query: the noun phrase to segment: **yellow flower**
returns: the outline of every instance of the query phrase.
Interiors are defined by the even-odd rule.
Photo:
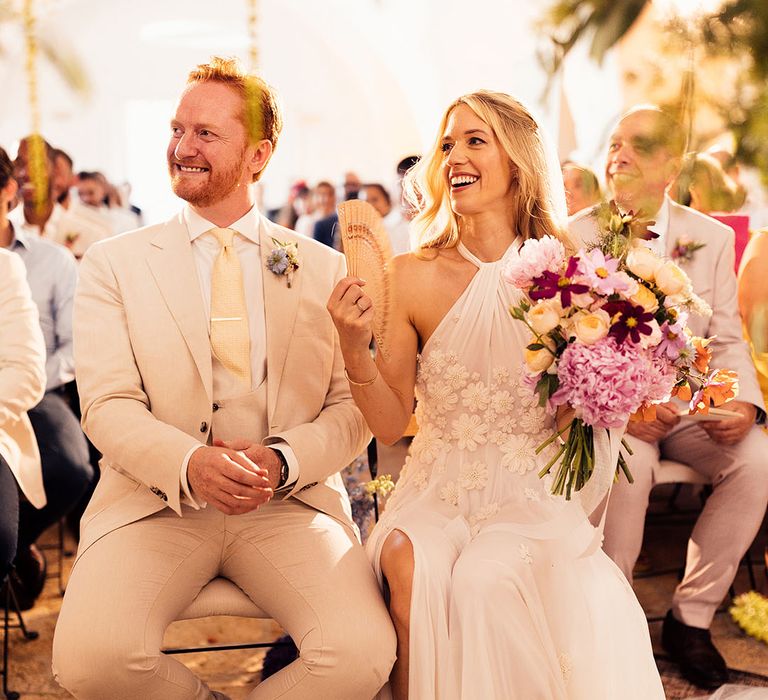
[[[585,345],[589,345],[593,344],[607,336],[610,326],[610,315],[605,311],[600,309],[592,313],[580,313],[575,316],[573,320],[573,332],[579,342]]]
[[[637,291],[628,298],[635,304],[641,306],[645,311],[653,313],[659,308],[658,300],[655,294],[644,284],[638,284]]]
[[[627,268],[634,274],[642,279],[650,282],[654,281],[655,273],[662,263],[661,259],[650,249],[643,246],[639,246],[632,249],[628,254],[626,260]]]
[[[677,265],[674,262],[666,261],[659,266],[655,273],[655,281],[660,290],[666,295],[675,295],[680,294],[691,287],[690,280],[685,272]]]
[[[562,308],[558,302],[554,300],[547,300],[539,303],[531,308],[527,315],[529,323],[535,332],[542,335],[547,333],[559,325],[561,318],[560,314]]]
[[[537,373],[545,370],[551,366],[555,358],[554,354],[547,348],[543,348],[538,350],[531,350],[526,348],[524,357],[527,365],[530,370]]]

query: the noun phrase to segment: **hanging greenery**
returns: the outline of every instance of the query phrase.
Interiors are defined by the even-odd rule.
[[[679,99],[669,106],[676,108],[686,122],[693,124],[693,112],[704,103],[721,115],[724,128],[734,134],[736,158],[759,169],[764,181],[768,185],[768,2],[764,0],[725,0],[717,11],[701,14],[693,20],[674,16],[662,24],[665,40],[657,60],[668,68],[656,70],[656,81],[679,80]],[[552,76],[559,71],[566,56],[579,41],[591,39],[590,54],[597,62],[628,33],[647,7],[651,6],[651,0],[556,0],[545,13],[539,25],[549,40],[549,45],[542,53],[542,63]],[[718,86],[717,93],[704,94],[695,84],[701,61],[725,58],[741,69],[736,81]],[[696,61],[680,72],[668,69],[669,61],[696,55]],[[634,73],[652,72],[655,67],[651,62],[639,66]],[[703,135],[691,134],[692,146]]]
[[[34,200],[35,208],[41,213],[48,204],[48,196],[49,192],[48,181],[47,156],[43,139],[40,133],[40,114],[38,96],[37,67],[37,60],[36,19],[34,11],[34,0],[25,0],[23,13],[26,49],[26,61],[25,66],[28,88],[28,93],[31,121],[31,135],[27,140],[28,175],[34,190]]]

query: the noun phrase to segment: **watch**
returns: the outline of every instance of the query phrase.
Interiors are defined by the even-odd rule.
[[[280,461],[280,470],[278,483],[276,491],[284,487],[287,482],[289,478],[290,472],[288,464],[286,458],[280,450],[273,449]]]

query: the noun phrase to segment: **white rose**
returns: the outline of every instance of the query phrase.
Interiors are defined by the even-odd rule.
[[[658,267],[655,273],[655,281],[660,290],[666,295],[674,295],[681,294],[690,287],[690,280],[684,271],[672,261],[667,261]]]
[[[634,274],[647,281],[653,281],[656,271],[662,263],[661,259],[650,249],[643,246],[639,246],[631,250],[628,254],[626,260],[627,268]]]
[[[537,334],[543,335],[549,332],[560,324],[561,317],[560,315],[562,308],[559,303],[553,300],[545,300],[530,309],[527,315],[529,324]]]
[[[547,370],[554,361],[555,358],[553,353],[548,348],[544,348],[537,350],[531,350],[526,348],[524,355],[526,364],[531,371],[537,373]]]
[[[662,338],[662,332],[656,320],[654,319],[646,323],[651,327],[651,335],[641,335],[641,347],[644,348],[654,347],[658,345]]]
[[[602,309],[599,309],[592,313],[580,313],[573,317],[573,332],[577,340],[584,345],[589,345],[593,344],[607,336],[611,322],[610,317],[607,312]]]

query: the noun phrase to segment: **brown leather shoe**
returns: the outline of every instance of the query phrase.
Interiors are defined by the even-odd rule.
[[[712,642],[709,629],[703,629],[687,625],[677,620],[670,609],[664,620],[662,630],[662,646],[674,661],[678,663],[683,676],[698,687],[710,690],[715,689],[728,682],[729,675],[725,661]]]

